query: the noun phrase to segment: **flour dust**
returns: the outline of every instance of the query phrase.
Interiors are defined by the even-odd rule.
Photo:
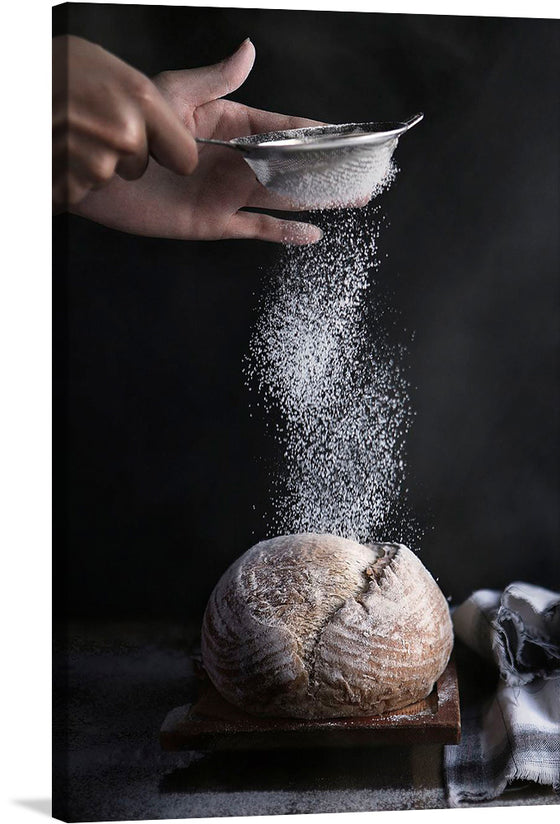
[[[390,315],[374,276],[378,267],[377,244],[381,219],[378,208],[319,213],[313,220],[323,225],[324,239],[309,247],[288,247],[261,300],[245,366],[246,380],[271,426],[278,448],[278,464],[271,481],[271,512],[266,514],[266,531],[272,535],[303,532],[326,532],[362,542],[370,540],[403,540],[407,537],[405,441],[412,419],[403,345],[391,342],[388,330]]]

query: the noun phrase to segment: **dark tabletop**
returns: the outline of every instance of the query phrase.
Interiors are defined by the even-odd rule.
[[[54,665],[54,815],[70,821],[149,819],[447,808],[442,771],[442,749],[440,745],[387,746],[364,749],[336,749],[204,754],[195,752],[163,753],[158,742],[159,729],[168,711],[196,699],[196,684],[189,652],[197,642],[197,627],[153,623],[73,624],[66,633],[56,633]],[[550,788],[529,784],[511,789],[492,805],[553,804],[559,801]]]

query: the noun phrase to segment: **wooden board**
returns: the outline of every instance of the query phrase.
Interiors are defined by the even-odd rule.
[[[222,698],[204,673],[200,679],[200,697],[195,704],[182,706],[169,712],[160,730],[160,742],[163,750],[272,749],[287,747],[366,746],[377,744],[404,744],[427,743],[456,744],[460,739],[460,716],[458,686],[454,662],[450,662],[428,698],[402,709],[375,716],[318,720],[306,720],[283,718],[265,718],[250,715],[238,709]]]

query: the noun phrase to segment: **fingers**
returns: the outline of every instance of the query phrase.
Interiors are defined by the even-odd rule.
[[[142,123],[143,128],[141,128],[134,151],[130,154],[121,156],[115,170],[118,175],[122,178],[129,181],[138,179],[143,175],[146,170],[149,161],[148,140],[145,128]]]
[[[258,134],[273,131],[280,131],[325,125],[324,122],[294,116],[290,116],[249,107],[245,107],[249,122],[251,134]]]
[[[321,229],[310,224],[294,221],[283,220],[266,215],[246,212],[238,212],[231,219],[222,238],[239,239],[255,239],[291,245],[308,245],[318,242],[323,236]]]
[[[226,140],[251,134],[257,134],[326,125],[322,122],[299,117],[286,115],[252,108],[230,100],[221,100],[200,106],[195,113],[197,134],[204,137],[213,137]]]
[[[156,79],[157,85],[179,105],[184,104],[191,111],[203,104],[217,99],[231,93],[241,86],[249,74],[253,66],[255,58],[255,48],[248,37],[231,56],[215,64],[209,66],[185,70],[165,72],[159,75]]]
[[[151,84],[152,88],[143,100],[143,109],[146,121],[146,131],[150,152],[160,164],[181,175],[187,175],[192,173],[198,164],[198,154],[197,145],[190,131],[184,126],[156,88]]]
[[[115,172],[118,156],[116,151],[110,150],[88,135],[78,132],[67,134],[57,132],[53,137],[52,151],[53,163],[53,201],[59,206],[75,205],[93,189],[101,188],[108,184]]]
[[[256,183],[255,192],[249,199],[247,203],[247,207],[279,211],[303,211],[308,209],[304,203],[300,203],[272,191],[261,185]]]

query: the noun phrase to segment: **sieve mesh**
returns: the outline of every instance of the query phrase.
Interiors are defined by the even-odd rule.
[[[243,153],[245,159],[262,185],[288,199],[293,205],[309,208],[324,208],[365,204],[395,176],[392,158],[400,136],[421,118],[421,114],[405,123],[375,123],[330,125],[247,136],[232,141]]]
[[[336,150],[336,159],[333,163],[333,151],[314,151],[299,155],[263,158],[246,156],[245,160],[253,170],[259,182],[271,190],[287,198],[292,204],[309,208],[324,208],[365,203],[382,188],[392,172],[391,158],[397,143],[396,139],[380,146]]]

